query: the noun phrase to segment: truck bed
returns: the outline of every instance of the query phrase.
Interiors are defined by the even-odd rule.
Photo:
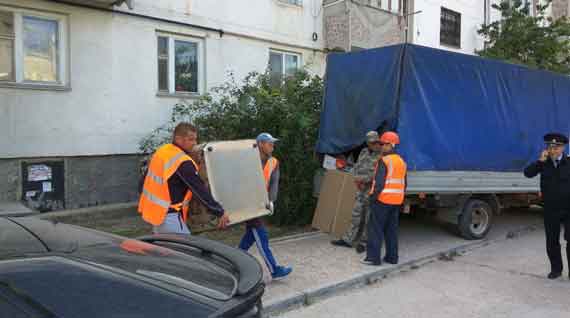
[[[525,177],[522,172],[485,172],[463,171],[410,171],[408,174],[408,183],[407,194],[430,193],[454,194],[461,193],[526,193],[539,192],[539,177],[531,179]]]

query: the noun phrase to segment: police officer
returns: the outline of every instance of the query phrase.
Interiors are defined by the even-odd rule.
[[[394,132],[389,131],[384,133],[380,139],[382,146],[382,158],[377,162],[372,186],[370,192],[370,216],[368,226],[368,240],[366,250],[366,257],[361,260],[362,264],[379,266],[383,261],[392,264],[398,264],[398,237],[399,215],[405,196],[407,167],[405,162],[399,155],[395,153],[395,146],[400,143],[399,136]],[[381,248],[385,238],[386,244],[386,254],[384,258],[381,257]]]
[[[354,206],[352,212],[352,217],[350,226],[340,239],[332,241],[330,243],[336,246],[351,247],[356,245],[357,252],[363,252],[365,248],[364,244],[367,239],[366,225],[368,224],[369,210],[369,197],[368,193],[371,185],[375,165],[381,153],[381,147],[377,131],[369,131],[366,135],[367,147],[362,150],[354,167],[353,172],[357,189]],[[360,243],[354,244],[360,241]]]
[[[546,244],[547,254],[551,264],[551,270],[547,277],[550,279],[556,279],[562,275],[563,265],[561,253],[560,236],[561,224],[564,224],[564,237],[567,243],[566,248],[567,257],[570,261],[570,246],[568,242],[570,239],[570,159],[564,155],[565,145],[568,144],[568,138],[562,134],[558,133],[550,133],[544,136],[544,140],[547,148],[541,154],[538,161],[534,162],[524,169],[525,177],[532,178],[540,173],[540,183],[544,204],[544,222],[546,237]]]

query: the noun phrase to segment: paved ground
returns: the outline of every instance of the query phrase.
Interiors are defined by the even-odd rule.
[[[266,272],[267,287],[263,302],[268,306],[298,297],[309,291],[321,288],[328,285],[341,283],[358,275],[362,275],[377,270],[377,268],[363,265],[359,263],[361,255],[356,254],[354,250],[340,247],[335,247],[330,244],[331,237],[323,234],[308,238],[271,244],[276,257],[280,263],[294,266],[294,271],[289,279],[271,283]],[[417,219],[403,219],[401,228],[400,241],[400,263],[411,261],[446,250],[464,245],[472,242],[462,239],[451,233],[430,218],[421,218]],[[495,219],[495,225],[487,237],[492,239],[503,238],[510,232],[533,224],[540,225],[540,215],[537,211],[524,211],[507,213]],[[393,265],[387,265],[382,267],[388,268]],[[255,253],[255,249],[251,250]]]
[[[268,310],[290,309],[291,304],[298,304],[323,299],[322,291],[338,293],[340,285],[345,288],[354,288],[354,281],[363,281],[363,277],[377,275],[378,268],[361,265],[358,260],[362,257],[351,249],[335,247],[330,244],[332,237],[322,234],[271,243],[273,250],[280,263],[294,266],[294,272],[287,280],[272,283],[267,271],[265,277],[267,287],[263,302]],[[401,263],[413,262],[446,251],[474,243],[473,241],[467,241],[450,232],[430,218],[402,218],[400,241]],[[509,233],[531,226],[541,226],[540,211],[524,211],[505,213],[496,219],[494,227],[487,237],[492,240],[505,240]],[[80,224],[97,228],[101,227],[107,230],[114,227],[109,225],[106,219],[92,218],[85,219],[76,215],[62,216],[56,218],[71,223],[79,222]],[[233,231],[212,232],[205,234],[209,237],[223,241],[231,245],[236,245],[242,231],[238,228]],[[117,218],[116,231],[127,231],[123,235],[134,235],[136,231],[131,231],[132,220]],[[123,213],[118,211],[119,216],[141,219],[134,213]],[[381,270],[393,271],[400,268],[391,266],[381,266]],[[123,209],[128,212],[133,208],[126,205]],[[279,233],[272,231],[271,237],[276,237]],[[257,256],[254,247],[251,252]],[[307,230],[301,228],[300,233]],[[480,241],[475,243],[481,245]]]
[[[544,233],[540,227],[538,230],[510,239],[496,241],[490,245],[470,251],[465,255],[456,257],[451,261],[434,261],[417,269],[395,275],[372,285],[359,288],[283,315],[289,318],[312,317],[434,317],[440,318],[453,317],[476,318],[499,317],[526,318],[534,317],[565,318],[570,317],[570,282],[565,274],[563,279],[552,281],[544,278],[548,268],[544,247]]]

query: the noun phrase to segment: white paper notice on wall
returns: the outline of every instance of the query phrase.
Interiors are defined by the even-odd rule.
[[[36,191],[27,191],[25,195],[28,198],[34,197],[36,195]]]
[[[28,181],[33,182],[51,180],[52,178],[52,169],[48,166],[43,164],[40,164],[36,165],[31,165],[28,169]]]
[[[51,182],[43,182],[42,185],[42,190],[44,193],[47,192],[51,192],[53,191],[52,184]]]
[[[324,157],[323,164],[323,168],[327,169],[328,170],[335,170],[337,169],[336,164],[336,158],[333,157],[329,155],[325,155]]]

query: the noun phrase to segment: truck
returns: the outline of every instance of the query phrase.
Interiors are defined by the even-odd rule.
[[[452,225],[462,237],[472,240],[484,238],[491,228],[494,216],[511,207],[527,207],[541,202],[539,179],[526,179],[522,172],[526,165],[537,159],[544,147],[543,135],[553,131],[570,133],[570,77],[485,58],[408,44],[402,44],[380,48],[348,53],[333,53],[328,56],[325,77],[325,88],[316,152],[336,157],[353,153],[364,146],[365,133],[372,130],[380,132],[391,130],[399,134],[402,143],[396,149],[408,164],[408,181],[404,209],[431,211],[439,219]]]

